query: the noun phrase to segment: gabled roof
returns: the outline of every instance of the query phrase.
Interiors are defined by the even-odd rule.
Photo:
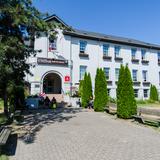
[[[109,35],[93,32],[86,31],[75,29],[71,30],[73,31],[64,31],[65,36],[66,35],[70,35],[70,36],[83,38],[96,40],[101,41],[114,43],[118,45],[119,44],[129,45],[132,46],[137,47],[141,47],[145,48],[152,49],[160,50],[160,45],[153,44],[137,40],[134,39],[121,37],[117,36]]]
[[[46,22],[55,21],[62,24],[64,26],[68,28],[69,27],[71,26],[68,25],[61,19],[55,14],[52,15],[45,18],[44,19]]]
[[[101,41],[114,43],[118,45],[119,44],[129,45],[135,47],[140,47],[144,48],[160,50],[160,45],[153,44],[137,40],[134,39],[121,37],[117,36],[109,35],[93,32],[86,31],[75,29],[74,29],[67,24],[60,18],[55,14],[54,14],[50,16],[45,18],[44,20],[48,22],[53,21],[55,21],[62,24],[62,25],[66,27],[66,28],[67,29],[62,32],[66,35],[69,35],[74,37],[78,37],[87,39],[91,39]]]

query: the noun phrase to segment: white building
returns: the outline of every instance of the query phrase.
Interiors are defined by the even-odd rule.
[[[65,95],[77,87],[85,72],[90,72],[92,80],[93,90],[94,88],[94,80],[97,68],[99,67],[104,68],[106,74],[108,86],[108,91],[110,96],[116,98],[116,84],[118,79],[119,69],[121,64],[128,64],[133,78],[134,87],[135,91],[135,96],[140,99],[144,99],[149,96],[149,92],[150,84],[154,84],[160,91],[160,45],[151,44],[136,40],[96,33],[83,31],[75,29],[72,29],[59,18],[55,15],[46,18],[46,21],[55,21],[70,29],[66,29],[65,31],[58,30],[57,39],[53,41],[49,41],[49,37],[43,34],[39,37],[35,39],[35,49],[41,50],[41,52],[37,53],[36,57],[30,57],[28,62],[35,65],[31,69],[33,76],[26,75],[27,80],[31,85],[31,94],[38,94],[42,92],[53,96],[53,94],[60,95]]]

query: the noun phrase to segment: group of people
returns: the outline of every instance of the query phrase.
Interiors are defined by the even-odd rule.
[[[55,109],[57,106],[57,102],[54,96],[51,101],[47,95],[46,98],[44,100],[44,106],[50,108]]]

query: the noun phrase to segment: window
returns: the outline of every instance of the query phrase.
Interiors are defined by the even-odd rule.
[[[147,72],[148,71],[144,70],[142,71],[143,81],[147,81]]]
[[[86,41],[80,41],[80,51],[81,53],[85,53],[86,49],[87,43]]]
[[[119,73],[120,69],[118,68],[116,68],[115,71],[115,78],[117,81],[119,77]]]
[[[115,57],[121,56],[120,55],[120,46],[115,46]]]
[[[132,70],[132,75],[133,81],[137,81],[137,70]]]
[[[160,62],[160,52],[158,52],[158,62]]]
[[[134,94],[135,98],[138,98],[138,89],[134,89]]]
[[[160,71],[159,73],[159,86],[160,84]]]
[[[108,96],[110,96],[110,90],[112,89],[107,89]]]
[[[50,40],[49,41],[49,51],[53,51],[57,49],[57,40],[56,39],[52,40],[54,39]]]
[[[141,50],[141,54],[142,58],[141,56],[142,60],[144,60],[146,59],[146,50],[143,49]]]
[[[143,90],[144,94],[144,98],[148,98],[148,89],[145,89]]]
[[[136,52],[137,50],[133,48],[132,50],[131,48],[131,53],[132,59],[136,59]]]
[[[103,54],[104,56],[108,56],[109,46],[110,45],[104,44],[103,45]]]
[[[110,68],[104,68],[105,76],[106,74],[106,79],[109,80],[109,72]]]
[[[87,66],[80,66],[80,80],[83,80],[85,72],[86,72]]]

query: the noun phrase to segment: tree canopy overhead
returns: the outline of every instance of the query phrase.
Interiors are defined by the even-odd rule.
[[[34,48],[34,41],[35,35],[39,35],[40,32],[44,32],[48,35],[48,31],[53,30],[51,36],[55,36],[56,32],[53,32],[58,25],[57,23],[47,22],[42,19],[48,14],[43,14],[36,9],[33,5],[31,0],[0,0],[0,87],[1,97],[3,98],[6,111],[7,113],[8,107],[7,109],[8,101],[8,93],[7,89],[11,84],[15,86],[22,85],[24,82],[24,78],[26,73],[30,73],[30,64],[27,63],[26,60],[29,56],[37,54]],[[30,43],[26,45],[25,41],[26,37]]]

